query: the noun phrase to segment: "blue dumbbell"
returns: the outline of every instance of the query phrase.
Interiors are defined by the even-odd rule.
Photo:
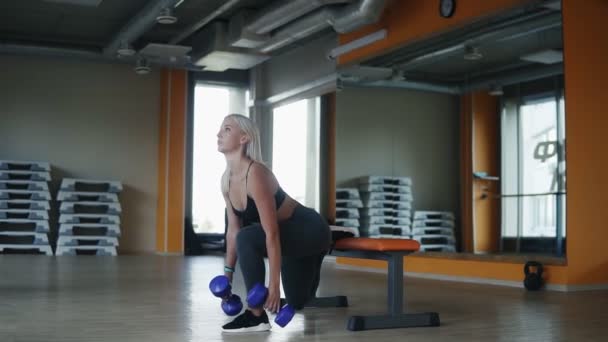
[[[234,316],[240,313],[243,307],[241,299],[239,296],[231,293],[231,285],[229,280],[226,276],[220,275],[212,279],[209,285],[209,288],[214,296],[222,298],[222,302],[221,307],[226,314],[230,316]]]
[[[262,307],[265,302],[268,295],[268,289],[262,284],[258,283],[250,290],[247,296],[247,302],[250,307],[254,308],[258,308]],[[274,321],[278,326],[284,327],[290,322],[295,314],[295,310],[289,304],[285,304],[279,311]]]

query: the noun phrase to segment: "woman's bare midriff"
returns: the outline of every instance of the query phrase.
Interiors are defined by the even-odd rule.
[[[300,205],[299,203],[292,198],[287,195],[286,195],[285,199],[280,207],[277,211],[277,219],[279,222],[284,221],[290,218],[292,215],[296,207]]]

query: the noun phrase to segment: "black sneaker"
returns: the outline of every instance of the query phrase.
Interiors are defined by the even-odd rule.
[[[242,314],[236,317],[232,322],[226,324],[221,328],[225,332],[233,332],[237,333],[248,332],[256,332],[269,331],[271,327],[266,313],[264,310],[261,316],[257,317],[249,310],[245,310]]]

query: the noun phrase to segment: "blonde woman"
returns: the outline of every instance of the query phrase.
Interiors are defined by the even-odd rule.
[[[319,282],[321,263],[330,246],[331,235],[327,222],[315,211],[302,205],[285,193],[272,172],[262,162],[259,128],[248,118],[238,114],[231,114],[224,119],[217,135],[218,151],[224,154],[226,159],[226,170],[222,177],[221,186],[227,209],[228,225],[226,241],[225,275],[231,280],[238,259],[248,292],[257,283],[265,283],[265,269],[264,258],[268,256],[269,266],[268,296],[263,308],[249,308],[231,322],[223,326],[223,331],[232,332],[263,331],[271,329],[265,309],[275,314],[280,308],[280,278],[282,280],[287,302],[297,310],[301,309],[307,301],[315,295]]]

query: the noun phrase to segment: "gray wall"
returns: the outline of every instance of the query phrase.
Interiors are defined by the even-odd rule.
[[[408,90],[381,88],[357,88],[349,87],[337,93],[336,126],[336,184],[341,187],[357,185],[353,180],[363,175],[410,176],[413,182],[414,210],[449,210],[459,216],[460,175],[459,154],[459,102],[456,96]]]
[[[272,164],[272,113],[273,107],[299,100],[318,96],[335,90],[335,77],[336,65],[334,60],[330,60],[326,57],[329,51],[337,45],[337,34],[329,34],[321,37],[314,38],[280,55],[276,56],[264,63],[253,68],[250,73],[250,89],[252,98],[256,105],[251,108],[251,116],[259,125],[261,132],[261,146],[263,155],[270,167]]]
[[[130,65],[105,64],[67,61],[29,57],[0,56],[0,159],[35,160],[51,162],[53,179],[51,192],[54,198],[61,178],[68,177],[121,180],[125,191],[119,196],[123,209],[120,245],[120,253],[151,253],[155,251],[156,229],[158,128],[159,122],[159,74],[154,72],[146,76],[137,76]],[[54,212],[57,205],[53,200]],[[56,212],[53,219],[57,223]]]

